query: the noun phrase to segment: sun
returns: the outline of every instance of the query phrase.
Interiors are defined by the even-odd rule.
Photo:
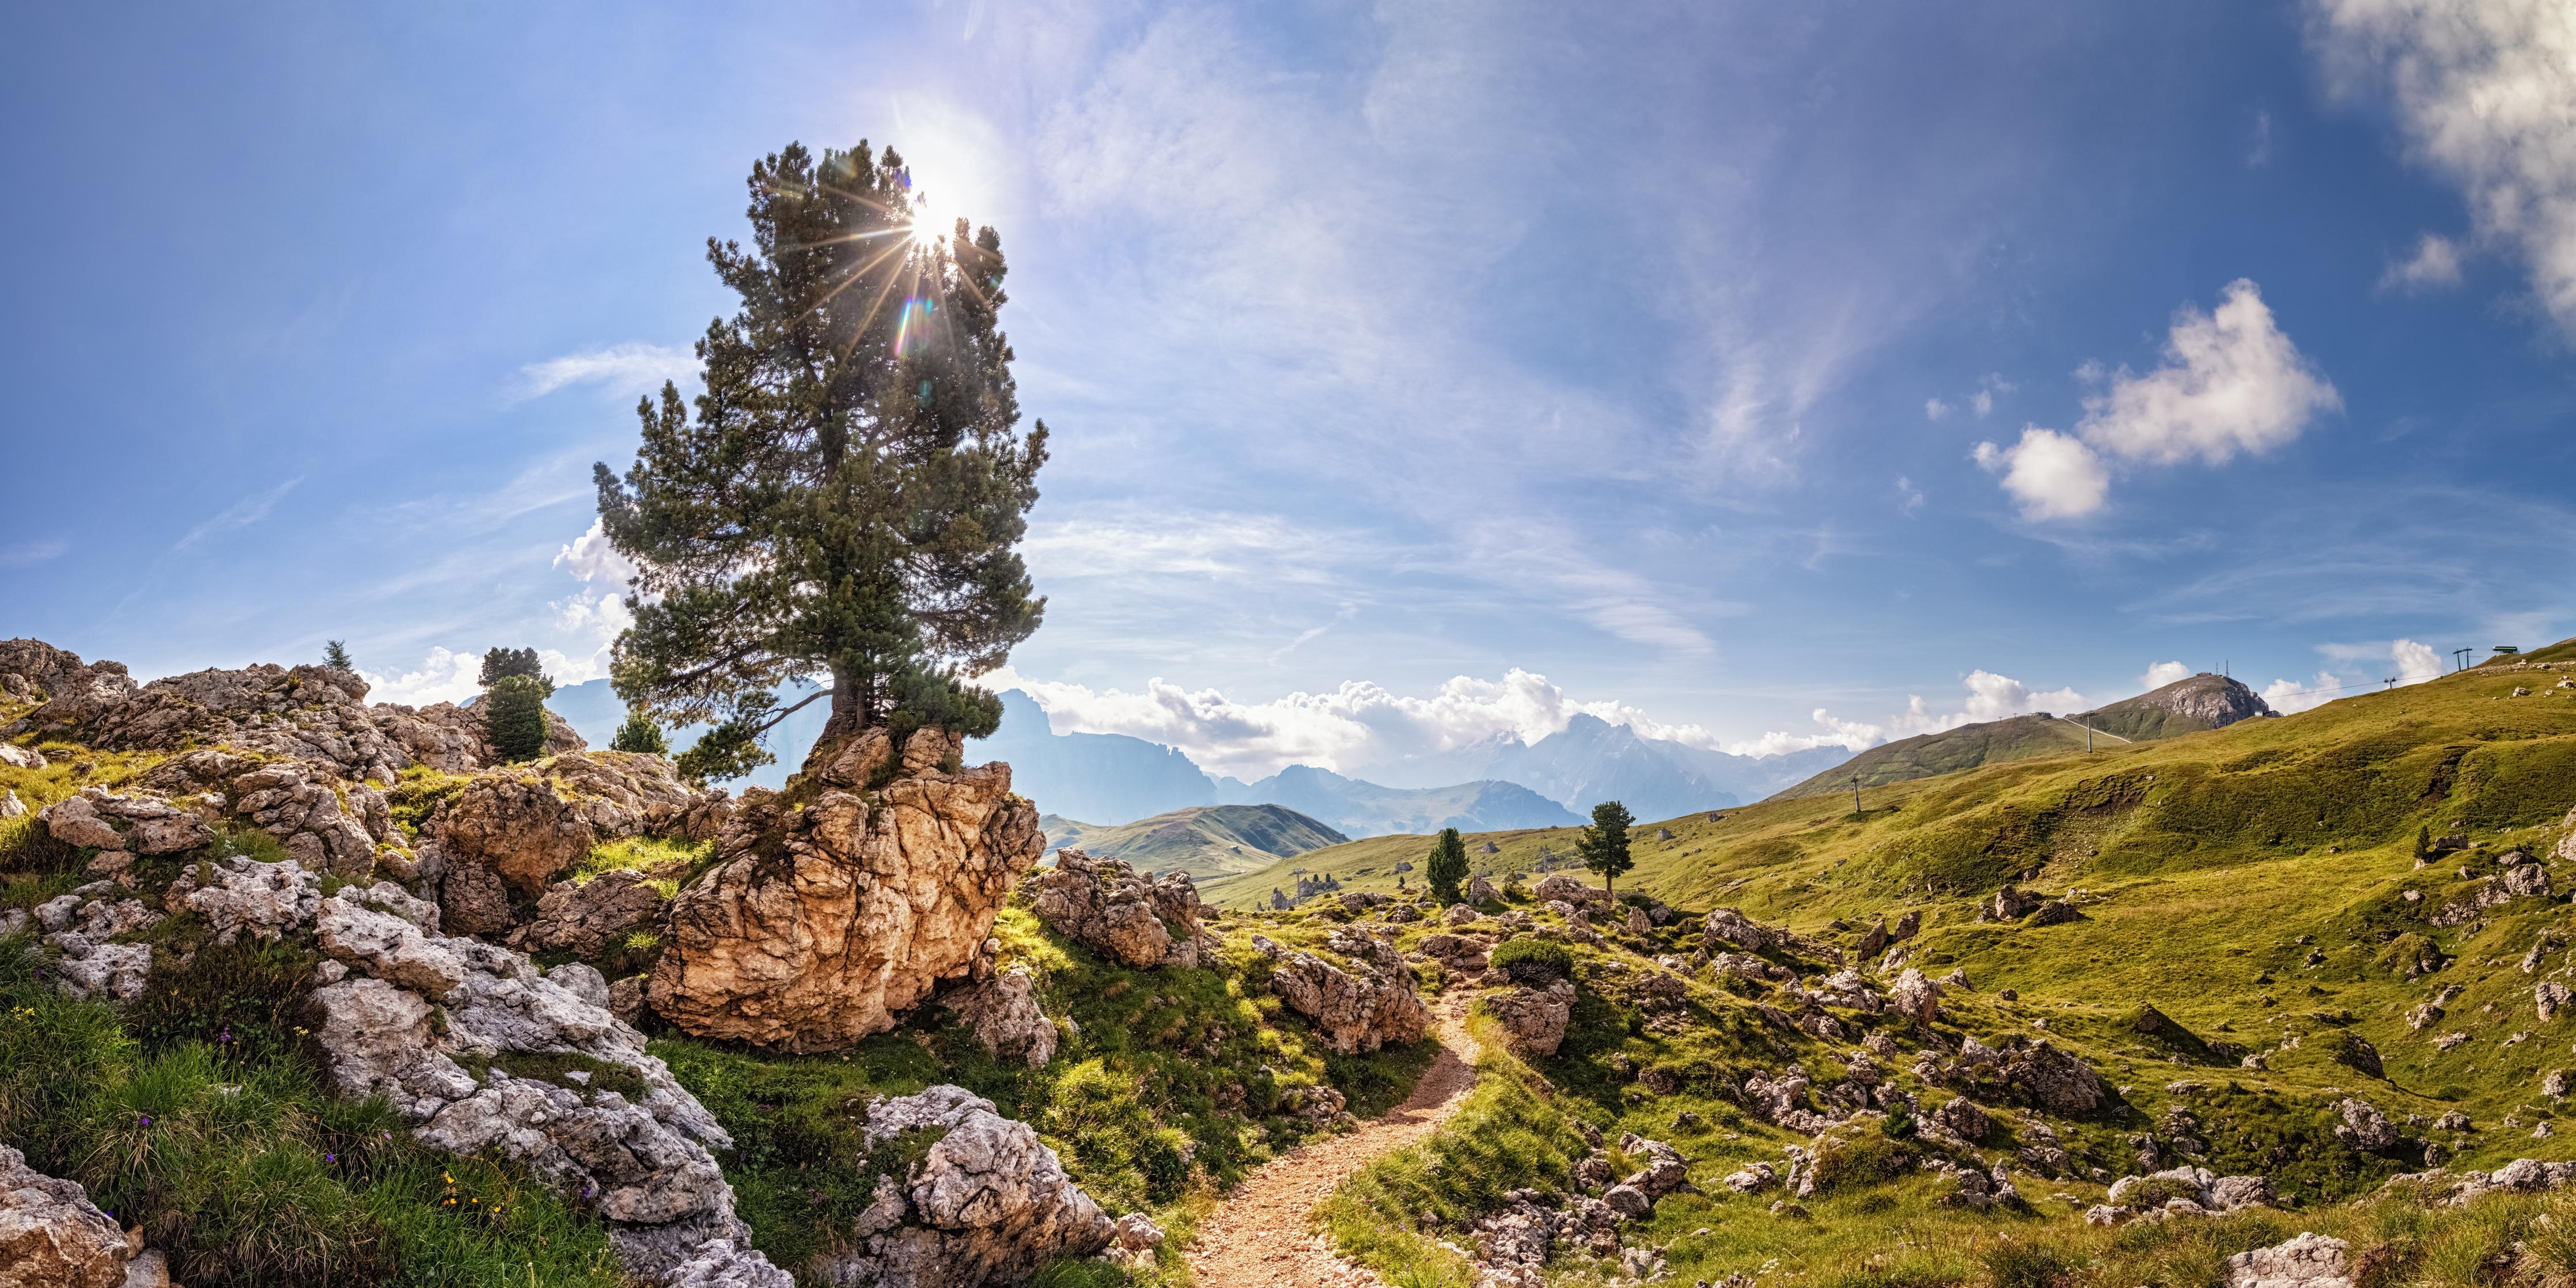
[[[916,246],[927,249],[944,242],[954,228],[956,214],[925,189],[916,187],[912,194],[911,239]]]

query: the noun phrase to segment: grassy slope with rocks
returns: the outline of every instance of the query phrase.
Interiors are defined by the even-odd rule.
[[[400,1118],[382,1103],[336,1100],[304,1027],[314,953],[306,946],[212,947],[186,913],[128,937],[194,956],[183,967],[159,958],[145,997],[123,1007],[65,999],[45,982],[50,956],[28,936],[0,936],[0,1140],[22,1147],[35,1169],[84,1182],[98,1202],[171,1254],[174,1276],[189,1284],[625,1285],[598,1219],[511,1167],[415,1149]],[[798,1057],[691,1039],[646,1022],[655,1050],[737,1139],[737,1151],[721,1159],[757,1245],[791,1267],[837,1248],[880,1173],[904,1160],[860,1147],[867,1102],[941,1083],[961,1084],[1036,1127],[1076,1180],[1110,1212],[1149,1211],[1172,1232],[1160,1264],[1173,1268],[1196,1214],[1249,1168],[1334,1125],[1303,1111],[1306,1087],[1332,1087],[1362,1116],[1400,1102],[1437,1050],[1433,1042],[1357,1056],[1332,1053],[1264,987],[1269,968],[1242,926],[1219,927],[1224,947],[1214,968],[1142,972],[1107,963],[1045,929],[1016,902],[997,925],[1004,967],[1027,966],[1064,1038],[1045,1070],[993,1060],[934,1003],[846,1053]],[[46,768],[0,767],[0,789],[13,790],[30,813],[0,822],[0,909],[31,907],[83,883],[87,852],[56,843],[35,826],[33,812],[90,786],[121,787],[165,758],[45,742]],[[572,874],[577,881],[616,869],[704,871],[713,847],[640,837],[599,846]],[[396,821],[412,831],[467,778],[415,769],[387,788]],[[1089,1261],[1061,1263],[1040,1275],[1048,1285],[1159,1283],[1167,1272]],[[649,969],[658,942],[639,930],[589,960],[611,978]],[[287,857],[266,834],[241,828],[220,838],[214,850],[274,861]],[[134,867],[146,897],[193,858],[142,858]],[[1319,950],[1329,928],[1272,927],[1281,941]],[[546,1078],[551,1072],[514,1055],[512,1073]]]
[[[1145,873],[1184,872],[1201,879],[1258,869],[1284,858],[1349,841],[1347,836],[1307,816],[1279,805],[1221,805],[1184,808],[1123,825],[1098,825],[1047,814],[1040,820],[1051,848],[1082,848],[1096,857],[1123,859]]]
[[[2565,927],[2562,902],[2528,898],[2450,918],[2515,849],[2550,861],[2576,798],[2576,695],[2546,663],[2576,660],[2574,645],[2498,666],[2173,740],[1991,766],[1881,790],[1861,816],[1829,799],[1786,800],[1669,822],[1673,841],[1642,844],[1629,884],[1694,912],[1721,905],[1847,947],[1875,915],[1924,914],[1913,963],[1935,976],[1962,968],[1976,988],[1944,997],[1946,1034],[2043,1037],[2085,1056],[2120,1093],[2095,1113],[2051,1121],[2080,1166],[2071,1180],[2016,1179],[2030,1209],[1944,1207],[1949,1181],[1898,1163],[1916,1146],[1863,1130],[1832,1146],[1838,1180],[1783,1217],[1769,1210],[1778,1191],[1732,1197],[1715,1178],[1806,1139],[1751,1119],[1725,1092],[1747,1064],[1801,1063],[1821,1090],[1844,1077],[1829,1045],[1746,1023],[1746,1003],[1702,976],[1690,982],[1688,1024],[1660,1024],[1623,989],[1641,953],[1675,952],[1695,935],[1608,933],[1609,951],[1578,948],[1579,1001],[1564,1047],[1526,1063],[1488,1046],[1501,1072],[1444,1133],[1346,1187],[1327,1216],[1342,1245],[1421,1284],[1473,1282],[1439,1240],[1471,1245],[1459,1225],[1514,1186],[1564,1187],[1563,1160],[1581,1156],[1565,1119],[1672,1141],[1690,1156],[1701,1193],[1667,1198],[1637,1234],[1666,1255],[1673,1277],[1869,1283],[2213,1283],[2222,1256],[2314,1229],[2352,1239],[2379,1283],[2563,1283],[2576,1264],[2569,1199],[2496,1196],[2457,1212],[2379,1190],[2430,1142],[2455,1170],[2576,1157],[2569,1134],[2533,1135],[2562,1112],[2542,1078],[2575,1063],[2576,1014],[2540,1020],[2533,988],[2572,969],[2563,943],[2523,970],[2526,952]],[[2177,1108],[2196,1116],[2210,1169],[2272,1176],[2290,1210],[2108,1230],[2086,1228],[2077,1215],[2105,1195],[2100,1180],[2139,1170],[2133,1137],[2157,1138],[2166,1165],[2184,1161],[2165,1126]],[[2411,1140],[2391,1156],[2362,1154],[2334,1136],[2334,1106],[2347,1094],[2376,1103]],[[1978,922],[1975,907],[2010,881],[2069,900],[2084,915],[2064,924]],[[1577,1253],[1551,1267],[1564,1283],[1600,1282],[1609,1269]],[[2417,829],[2469,841],[2418,868]],[[2446,1016],[2418,1031],[2407,1011],[2456,985]],[[2356,1037],[2381,1052],[2385,1076],[2370,1076],[2342,1057]],[[1539,836],[1502,836],[1501,864],[1524,866]],[[1672,1093],[1650,1093],[1620,1070],[1666,1069]],[[2576,865],[2548,862],[2562,899]],[[2471,1127],[2441,1131],[2431,1120],[2456,1110]]]

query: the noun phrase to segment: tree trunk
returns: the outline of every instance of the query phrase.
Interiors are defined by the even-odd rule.
[[[817,742],[817,746],[830,745],[855,735],[868,726],[869,716],[866,694],[862,692],[855,670],[845,664],[835,662],[832,672],[833,695],[830,702],[830,716]]]

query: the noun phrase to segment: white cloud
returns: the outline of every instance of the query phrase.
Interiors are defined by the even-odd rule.
[[[2151,691],[2188,678],[2194,673],[2187,665],[2179,661],[2154,662],[2140,677],[2139,681],[2142,691]]]
[[[433,647],[419,670],[398,675],[386,675],[362,669],[357,673],[370,685],[369,702],[421,706],[444,702],[463,702],[480,694],[479,676],[482,660],[481,653]]]
[[[2346,681],[2329,671],[2320,671],[2312,685],[2289,679],[2277,679],[2265,687],[2261,696],[2272,709],[2285,715],[2307,710],[2344,695]]]
[[[301,482],[302,475],[286,480],[259,494],[244,498],[194,526],[173,545],[173,551],[186,551],[196,548],[209,539],[256,524],[267,516],[281,499]]]
[[[2278,328],[2255,283],[2240,278],[2226,286],[2222,304],[2209,315],[2188,304],[2177,314],[2168,338],[2165,365],[2141,376],[2119,369],[2106,392],[2085,400],[2086,413],[2076,432],[2100,450],[2133,461],[2172,465],[2195,457],[2211,465],[2226,463],[2240,452],[2261,453],[2293,440],[2316,413],[2340,408],[2340,397]]]
[[[2463,277],[2461,248],[2456,242],[2434,233],[2424,233],[2414,253],[2405,261],[2391,264],[2383,274],[2379,284],[2382,289],[2421,289],[2459,285]]]
[[[2226,286],[2220,307],[2206,315],[2187,303],[2174,317],[2161,367],[2139,375],[2124,367],[2110,373],[2090,360],[2076,371],[2080,379],[2109,382],[2105,391],[2084,400],[2085,414],[2072,435],[2032,425],[2010,449],[1982,441],[1973,453],[1980,466],[2003,473],[2002,486],[2018,500],[2025,519],[2077,518],[2102,507],[2110,484],[2109,458],[2137,464],[2170,465],[2193,459],[2221,465],[2241,453],[2262,453],[2295,439],[2317,413],[2341,408],[2340,396],[2279,329],[2253,281],[2239,279]]]
[[[2018,443],[2007,449],[1989,441],[1978,443],[1972,458],[1990,472],[2002,471],[2002,486],[2017,499],[2024,518],[2035,520],[2080,517],[2098,510],[2105,501],[2109,484],[2108,471],[2096,453],[2081,440],[2034,424],[2025,428]]]
[[[2475,239],[2519,252],[2542,304],[2567,334],[2576,338],[2576,149],[2569,142],[2576,117],[2576,8],[2549,0],[2312,0],[2316,44],[2347,86],[2369,83],[2388,86],[2415,158],[2449,176],[2465,193]]]
[[[1837,718],[1822,706],[1812,711],[1812,719],[1826,730],[1819,734],[1796,734],[1775,730],[1755,739],[1725,744],[1723,749],[1736,754],[1767,755],[1837,744],[1856,751],[1893,739],[1944,731],[1971,723],[1986,722],[2039,711],[2064,714],[2085,709],[2089,704],[2082,694],[2068,687],[2039,692],[2018,679],[1978,669],[1964,679],[1967,695],[1956,709],[1937,710],[1920,695],[1909,695],[1906,708],[1874,723]]]
[[[1642,736],[1715,749],[1718,740],[1700,725],[1664,723],[1620,701],[1578,701],[1538,674],[1514,668],[1498,681],[1459,676],[1428,696],[1407,696],[1361,680],[1324,693],[1295,692],[1266,702],[1239,702],[1212,688],[1192,691],[1155,677],[1140,693],[1033,679],[1006,667],[978,678],[987,688],[1023,690],[1047,711],[1052,731],[1125,734],[1179,748],[1209,772],[1253,780],[1295,763],[1348,772],[1372,765],[1437,754],[1502,734],[1532,743],[1563,730],[1574,715],[1585,714],[1630,727]]]
[[[1911,517],[1918,512],[1925,503],[1925,494],[1905,476],[1899,476],[1896,481],[1896,489],[1899,499],[1898,505],[1899,513],[1907,517]]]
[[[1927,419],[1937,422],[1947,418],[1953,410],[1952,406],[1939,397],[1936,396],[1926,399],[1925,412]]]
[[[2261,168],[2270,162],[2272,151],[2273,121],[2267,109],[2257,111],[2250,133],[2250,142],[2244,163],[2250,168]]]
[[[2261,694],[2274,709],[2285,714],[2307,710],[2340,697],[2387,685],[2392,678],[2399,685],[2420,684],[2445,674],[2444,658],[2430,646],[2410,639],[2400,638],[2383,642],[2326,644],[2318,651],[2336,662],[2373,664],[2359,672],[2320,671],[2312,684],[2286,679],[2274,680]]]
[[[693,349],[631,342],[553,358],[521,367],[516,398],[522,401],[541,397],[573,384],[594,384],[613,395],[630,396],[657,391],[666,380],[686,384],[699,376],[699,367]]]
[[[563,546],[553,561],[554,566],[568,567],[572,574],[586,582],[596,582],[606,578],[614,587],[625,588],[638,574],[637,568],[617,550],[604,533],[604,521],[595,518],[588,530],[572,542]]]

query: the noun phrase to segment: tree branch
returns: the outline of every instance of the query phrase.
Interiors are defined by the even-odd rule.
[[[755,737],[766,732],[784,720],[787,716],[820,699],[834,696],[835,690],[827,688],[821,690],[778,712],[768,720],[750,731]]]

